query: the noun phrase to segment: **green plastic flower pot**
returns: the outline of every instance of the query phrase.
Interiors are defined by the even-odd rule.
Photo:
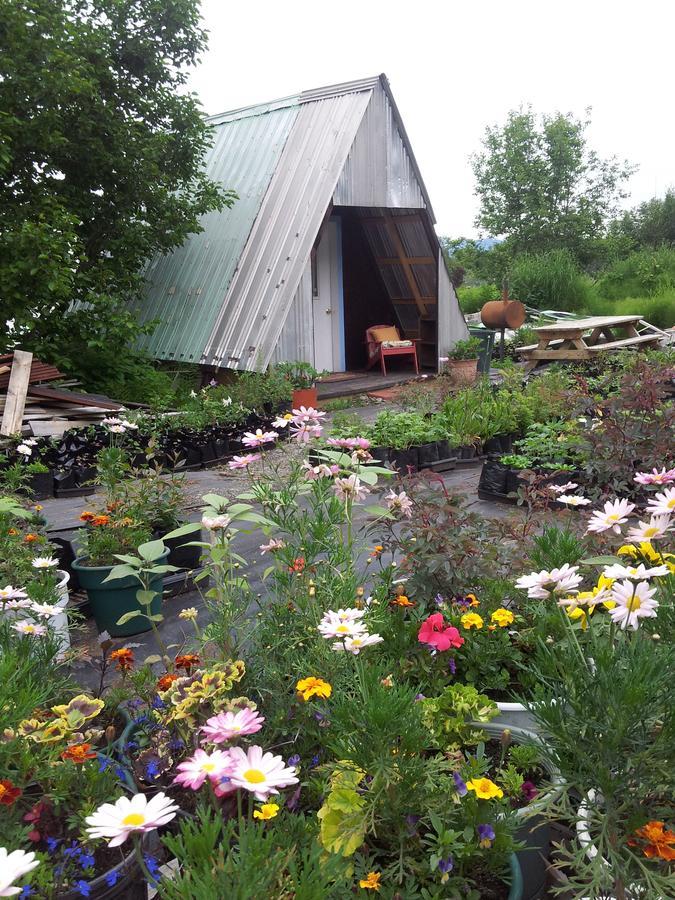
[[[508,896],[508,900],[522,900],[523,896],[523,880],[521,868],[517,855],[511,852],[509,859],[510,869],[510,888]]]
[[[131,619],[123,625],[117,625],[118,620],[126,613],[143,609],[138,603],[136,595],[141,586],[137,579],[132,576],[105,582],[113,567],[109,566],[88,566],[84,564],[86,556],[72,562],[72,567],[77,573],[80,585],[87,590],[90,608],[99,632],[107,631],[112,638],[125,637],[146,632],[152,628],[151,624],[146,618],[138,616]],[[159,574],[151,580],[151,587],[157,594],[150,607],[152,615],[161,613],[163,582],[163,575]],[[155,562],[160,565],[164,565],[169,553],[169,549]]]

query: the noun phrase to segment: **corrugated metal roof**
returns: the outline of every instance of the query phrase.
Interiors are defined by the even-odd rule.
[[[206,361],[211,364],[242,369],[263,369],[271,358],[342,168],[372,93],[368,90],[303,103],[276,170],[204,352]]]
[[[141,311],[143,321],[158,319],[160,323],[152,334],[141,339],[141,345],[158,358],[198,363],[203,361],[203,352],[241,255],[298,112],[298,105],[281,108],[234,119],[215,128],[214,141],[205,162],[208,175],[224,187],[236,190],[239,198],[229,210],[210,213],[201,220],[203,231],[188,238],[183,245],[167,255],[155,257],[146,271],[148,285]]]
[[[337,205],[425,208],[433,222],[432,208],[385,75],[317,89],[211,117],[208,121],[214,128],[214,143],[205,160],[208,176],[240,194],[232,209],[209,214],[202,219],[203,233],[189,237],[180,248],[151,262],[147,268],[148,290],[140,311],[143,321],[160,320],[157,329],[141,343],[155,357],[244,369],[262,369],[272,358],[290,308],[295,308],[295,334],[299,343],[306,344],[310,330],[301,327],[298,318],[307,308],[297,291],[312,248],[331,200]],[[306,348],[297,346],[298,358],[306,358]],[[389,146],[379,150],[369,144],[386,142]],[[284,354],[292,352],[285,339]]]

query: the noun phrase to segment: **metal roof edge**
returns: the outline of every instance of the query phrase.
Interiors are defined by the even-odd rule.
[[[387,77],[385,73],[381,73],[375,81],[379,82],[385,92],[390,103],[400,132],[401,138],[410,157],[411,163],[423,194],[432,223],[436,225],[436,218],[419,166],[417,162],[399,110],[396,103]]]

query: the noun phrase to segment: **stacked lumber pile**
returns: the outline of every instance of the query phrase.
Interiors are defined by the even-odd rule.
[[[36,436],[61,435],[68,429],[94,424],[122,409],[123,405],[108,398],[75,390],[77,382],[68,380],[57,368],[33,358],[31,353],[17,350],[12,353],[0,356],[0,435],[5,436],[19,433]]]

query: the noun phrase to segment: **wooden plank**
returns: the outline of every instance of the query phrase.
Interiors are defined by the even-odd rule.
[[[407,281],[419,311],[422,316],[426,315],[426,306],[423,300],[420,292],[413,272],[408,260],[404,246],[396,228],[394,217],[386,216],[385,221],[386,227],[397,253]]]
[[[8,436],[20,431],[21,427],[30,377],[33,354],[25,351],[15,350],[12,365],[7,392],[7,396],[0,429],[0,435]]]
[[[530,360],[573,360],[582,359],[580,360],[590,359],[591,355],[591,351],[598,348],[589,348],[581,349],[576,348],[572,349],[556,349],[552,350],[544,349],[545,350],[538,349],[530,351],[526,357]]]
[[[618,340],[610,342],[596,344],[588,348],[591,351],[596,352],[620,348],[624,347],[629,348],[639,344],[658,343],[660,339],[658,335],[643,335],[636,337],[630,337],[622,340]]]
[[[85,405],[90,407],[94,404],[101,409],[109,411],[112,410],[117,411],[122,409],[122,404],[92,396],[84,393],[79,393],[67,391],[63,391],[53,388],[31,385],[29,389],[29,395],[42,399],[58,401],[65,405],[81,406]]]
[[[620,316],[590,317],[585,319],[581,319],[558,321],[549,325],[536,327],[534,330],[540,334],[550,334],[554,332],[584,331],[606,326],[610,327],[619,325],[639,322],[641,317],[637,316]]]
[[[407,262],[413,265],[431,265],[436,266],[436,262],[435,258],[423,256],[424,257],[406,257]],[[375,257],[376,261],[379,265],[399,265],[401,261],[398,257],[394,258],[384,257]]]

